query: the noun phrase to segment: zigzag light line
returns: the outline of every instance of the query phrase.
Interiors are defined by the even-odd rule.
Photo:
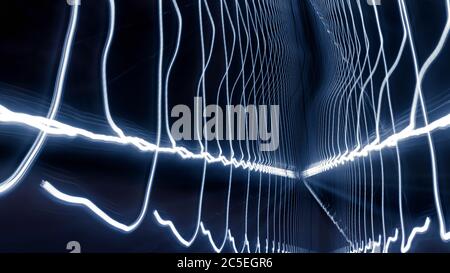
[[[379,143],[373,143],[336,157],[336,158],[313,164],[310,168],[302,172],[302,177],[309,178],[322,173],[336,168],[349,162],[352,162],[359,158],[368,157],[369,153],[373,152],[380,151],[386,148],[394,148],[400,142],[416,137],[423,136],[439,129],[447,129],[450,125],[450,114],[449,114],[423,127],[415,129],[407,128],[402,131],[387,138],[383,141]]]
[[[130,145],[143,152],[156,152],[179,155],[183,159],[194,159],[205,160],[209,163],[222,163],[223,166],[232,166],[236,168],[248,169],[252,171],[265,173],[285,177],[296,178],[297,174],[294,171],[235,159],[236,158],[229,159],[224,156],[217,157],[206,152],[196,154],[183,147],[160,147],[141,138],[130,136],[118,136],[99,134],[80,128],[65,124],[61,122],[42,117],[21,113],[17,113],[10,110],[4,106],[0,104],[0,123],[16,124],[34,128],[50,136],[61,137],[61,136],[70,137],[82,137],[90,141],[121,145]]]

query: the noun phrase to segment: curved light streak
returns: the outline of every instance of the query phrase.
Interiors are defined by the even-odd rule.
[[[72,50],[77,25],[80,1],[78,1],[71,5],[71,13],[70,20],[66,35],[56,80],[53,98],[47,115],[47,120],[53,120],[56,118],[62,98],[67,71]],[[38,135],[30,149],[28,151],[26,155],[12,175],[7,179],[1,182],[0,183],[0,194],[9,191],[18,184],[32,166],[43,147],[47,138],[47,132],[40,131]]]

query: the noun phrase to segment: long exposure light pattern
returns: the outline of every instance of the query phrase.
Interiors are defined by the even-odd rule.
[[[293,138],[294,134],[293,123],[286,115],[295,113],[295,106],[286,97],[287,91],[296,86],[288,79],[295,77],[297,65],[292,45],[285,43],[286,39],[295,40],[295,34],[281,14],[290,14],[291,2],[277,4],[271,1],[221,0],[213,3],[220,9],[219,16],[211,10],[211,1],[197,0],[200,37],[199,46],[202,55],[201,70],[198,80],[197,96],[201,96],[204,107],[210,94],[205,90],[216,89],[217,105],[221,97],[225,97],[228,105],[238,102],[244,105],[281,105],[284,110],[281,120],[282,147],[274,153],[264,153],[259,149],[260,139],[256,143],[248,141],[229,141],[228,145],[199,140],[200,152],[194,152],[176,143],[169,130],[169,113],[171,72],[180,51],[184,19],[177,0],[167,1],[157,0],[159,48],[158,54],[156,138],[153,143],[138,137],[127,135],[115,120],[109,105],[108,78],[107,72],[108,60],[114,39],[116,19],[116,6],[114,0],[107,0],[109,15],[108,31],[101,60],[101,73],[103,108],[107,122],[114,135],[98,133],[61,122],[56,120],[63,93],[80,11],[83,5],[80,1],[70,2],[71,16],[64,45],[53,98],[47,117],[16,112],[0,104],[0,122],[5,125],[17,125],[37,129],[39,136],[17,169],[9,179],[0,183],[0,192],[5,193],[21,181],[33,165],[48,138],[82,138],[90,142],[130,146],[139,152],[151,153],[153,157],[144,197],[138,217],[130,225],[115,219],[89,199],[65,193],[49,181],[42,181],[41,186],[48,195],[69,204],[75,204],[83,206],[108,225],[124,232],[134,232],[146,218],[149,209],[159,154],[177,154],[181,159],[203,161],[203,173],[198,201],[197,223],[194,234],[186,240],[172,221],[164,219],[162,213],[153,210],[154,219],[162,226],[167,228],[183,246],[190,247],[200,233],[208,239],[213,250],[220,253],[229,244],[234,252],[300,252],[296,238],[298,200],[295,183],[298,177],[295,160]],[[202,219],[203,198],[208,164],[220,163],[228,173],[227,198],[223,239],[217,243],[213,233]],[[233,169],[247,170],[247,190],[245,215],[244,240],[241,246],[235,239],[229,224],[230,205],[233,176]],[[252,182],[251,173],[259,173],[257,237],[252,243],[247,235],[249,214],[249,189]],[[209,67],[213,58],[223,58],[225,65],[220,86],[207,86]],[[165,20],[173,20],[177,26],[176,49],[170,53],[166,46]],[[274,181],[275,193],[270,193],[272,185],[268,184],[268,196],[262,196],[263,175]],[[267,199],[267,221],[260,219],[260,212],[266,209],[263,202]],[[164,134],[170,139],[171,147],[165,147],[160,143]],[[223,47],[223,56],[215,52],[218,47]],[[170,8],[170,18],[163,14]],[[196,130],[197,137],[203,133]],[[250,128],[245,123],[247,133]],[[270,230],[273,220],[274,228]],[[240,73],[229,73],[233,70]]]
[[[67,204],[79,205],[107,226],[126,234],[136,231],[144,221],[154,221],[180,245],[190,247],[201,238],[214,252],[301,252],[300,227],[302,221],[300,191],[302,186],[329,218],[346,243],[346,252],[406,252],[414,250],[416,240],[436,229],[443,243],[450,241],[450,233],[446,225],[445,201],[440,190],[446,187],[443,176],[439,174],[438,145],[446,145],[436,140],[438,134],[445,134],[450,126],[450,111],[446,109],[447,97],[439,98],[431,89],[440,87],[426,81],[439,72],[435,68],[448,52],[447,40],[450,30],[450,0],[439,0],[427,7],[417,1],[381,1],[379,5],[370,5],[367,1],[337,0],[282,1],[260,0],[192,0],[194,15],[185,13],[181,0],[154,0],[150,4],[155,10],[155,60],[154,90],[149,91],[155,103],[152,117],[156,129],[145,136],[128,133],[111,104],[112,97],[108,73],[108,63],[115,40],[118,14],[115,0],[103,0],[107,3],[108,27],[100,59],[101,107],[108,127],[106,132],[59,120],[65,89],[83,7],[81,1],[67,1],[70,16],[62,49],[52,97],[47,112],[37,115],[0,103],[0,126],[20,126],[38,134],[10,176],[0,182],[0,194],[13,194],[13,190],[27,175],[36,163],[47,141],[80,139],[92,145],[102,144],[114,148],[121,146],[131,153],[140,153],[151,156],[144,193],[137,217],[131,221],[118,220],[94,198],[67,191],[53,178],[39,182],[44,194]],[[203,128],[194,128],[194,142],[176,141],[170,130],[171,107],[180,91],[173,88],[172,83],[178,80],[175,72],[182,61],[187,38],[197,51],[199,58],[192,65],[197,73],[192,82],[195,97],[200,97],[203,110],[210,103],[217,105],[279,105],[281,110],[280,125],[280,148],[274,152],[262,152],[259,146],[268,139],[267,132],[256,141],[249,141],[250,125],[245,121],[245,140],[234,140],[229,134],[226,141],[202,139]],[[164,205],[152,202],[152,194],[159,190],[154,186],[163,155],[168,155],[179,164],[197,162],[201,164],[199,190],[193,198],[195,202],[194,227],[178,225],[177,216],[165,212]],[[311,13],[315,40],[319,46],[313,49],[320,72],[320,83],[312,84],[318,90],[304,90],[305,70],[310,69],[298,31],[304,28],[293,11],[304,8]],[[223,216],[224,223],[217,233],[205,212],[208,179],[212,168],[219,168],[224,175],[223,191],[226,196]],[[440,23],[432,22],[435,39],[424,43],[418,38],[423,36],[414,24],[420,9],[439,9]],[[235,226],[232,207],[235,182],[244,183],[246,189],[239,229]],[[420,183],[421,198],[411,192],[412,180],[419,179],[413,164],[429,167],[429,177]],[[305,125],[306,143],[299,143],[299,123],[294,117],[302,118],[305,113]],[[299,112],[297,94],[311,96],[312,102]],[[418,153],[417,162],[410,165],[411,153]],[[193,34],[187,24],[196,26],[197,40]],[[193,118],[207,124],[206,116]],[[254,199],[250,192],[255,186],[258,191]],[[414,208],[415,201],[419,204],[429,210]],[[234,118],[227,113],[225,118],[228,123]]]
[[[419,235],[430,231],[434,215],[407,216],[404,208],[406,183],[412,183],[406,178],[405,160],[403,143],[420,143],[421,137],[426,139],[430,170],[430,182],[420,186],[432,188],[432,197],[441,239],[444,243],[450,239],[439,189],[444,186],[440,183],[433,133],[447,130],[450,125],[449,109],[436,119],[430,121],[430,104],[425,101],[427,91],[424,87],[424,83],[434,64],[445,51],[450,28],[450,1],[435,1],[442,8],[445,25],[439,26],[439,36],[421,64],[418,52],[417,39],[412,27],[413,19],[412,11],[417,12],[418,2],[399,0],[379,5],[366,5],[365,1],[309,1],[320,25],[321,37],[325,42],[329,79],[315,106],[320,115],[310,120],[317,123],[316,130],[316,153],[310,155],[310,161],[317,161],[302,172],[301,177],[315,196],[324,196],[316,198],[347,240],[352,252],[375,252],[375,239],[380,238],[380,250],[387,253],[397,241],[400,252],[410,252],[414,241]],[[398,112],[401,107],[395,104],[394,97],[399,97],[399,87],[393,88],[399,77],[409,74],[413,75],[414,87],[406,98],[403,91],[401,101],[411,102],[407,115],[400,118]],[[392,50],[392,32],[388,34],[388,29],[401,29],[399,46]],[[383,16],[387,10],[395,10],[396,23],[384,24]],[[387,187],[387,181],[397,180],[396,190]],[[386,198],[396,191],[398,200],[394,203]],[[341,196],[327,197],[326,192],[334,192]],[[412,218],[407,228],[406,218]],[[334,185],[323,185],[323,180]],[[387,172],[387,168],[396,170]],[[411,228],[411,223],[417,224]]]

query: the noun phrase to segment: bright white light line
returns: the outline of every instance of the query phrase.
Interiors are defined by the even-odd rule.
[[[141,138],[130,136],[115,136],[95,133],[81,128],[76,127],[43,117],[14,112],[0,104],[0,123],[20,124],[29,127],[35,128],[50,136],[82,137],[90,141],[102,142],[112,144],[131,145],[143,152],[156,152],[172,154],[176,154],[185,159],[201,159],[205,160],[209,163],[221,163],[225,166],[233,166],[236,168],[248,169],[252,171],[265,173],[280,176],[292,178],[298,177],[294,171],[235,159],[236,158],[229,159],[224,156],[215,157],[209,153],[205,152],[197,154],[190,151],[183,147],[160,147]]]
[[[98,207],[94,203],[89,200],[85,198],[72,196],[64,193],[58,190],[47,181],[43,181],[40,186],[44,189],[54,197],[65,202],[78,205],[82,205],[90,209],[94,213],[110,225],[115,227],[120,230],[127,232],[133,231],[135,227],[126,225],[117,221],[112,218]]]
[[[356,149],[348,153],[348,155],[343,155],[339,156],[334,159],[313,164],[310,168],[302,172],[303,178],[308,178],[338,167],[347,163],[355,161],[355,159],[360,158],[367,157],[371,152],[383,150],[385,148],[393,148],[400,142],[415,137],[423,136],[436,130],[441,129],[447,129],[450,125],[450,114],[449,114],[423,127],[415,129],[407,128],[400,132],[392,135],[380,143],[373,143],[365,146],[359,149]]]

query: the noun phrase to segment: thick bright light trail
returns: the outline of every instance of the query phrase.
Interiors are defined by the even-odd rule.
[[[427,134],[439,129],[448,129],[450,126],[450,114],[449,114],[423,127],[415,129],[408,127],[402,131],[387,138],[383,141],[379,143],[373,143],[336,157],[336,158],[313,164],[310,168],[302,172],[302,177],[307,178],[314,176],[333,169],[350,162],[352,162],[359,158],[367,157],[370,153],[380,151],[386,148],[393,148],[401,142],[415,137],[425,136]]]
[[[200,159],[205,160],[209,163],[220,163],[224,166],[232,166],[236,168],[247,169],[256,172],[260,172],[285,177],[296,178],[297,174],[294,171],[246,161],[238,160],[234,158],[229,159],[224,156],[216,157],[206,152],[197,154],[190,151],[183,147],[160,147],[141,138],[130,136],[118,136],[95,133],[84,129],[68,125],[48,118],[13,112],[0,104],[0,123],[21,125],[37,129],[50,136],[59,137],[82,137],[90,141],[122,145],[131,145],[143,152],[158,152],[162,153],[175,154],[179,156],[183,159]]]

